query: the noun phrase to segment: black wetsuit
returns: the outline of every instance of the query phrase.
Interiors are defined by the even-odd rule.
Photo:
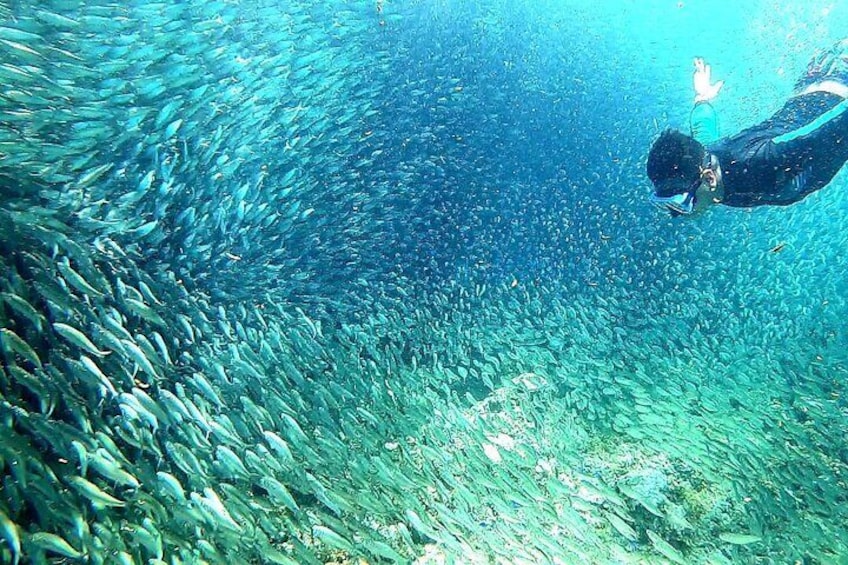
[[[798,201],[829,183],[848,159],[848,102],[833,93],[816,92],[789,99],[783,107],[769,119],[730,137],[723,138],[707,145],[707,149],[719,159],[724,187],[723,204],[736,207],[749,207],[763,205],[788,205]]]

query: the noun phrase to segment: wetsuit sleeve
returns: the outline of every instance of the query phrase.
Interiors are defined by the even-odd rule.
[[[711,144],[719,139],[718,117],[712,105],[708,102],[697,102],[690,113],[690,133],[698,142],[704,145]]]

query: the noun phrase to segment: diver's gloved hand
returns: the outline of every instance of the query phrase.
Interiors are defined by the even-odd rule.
[[[696,103],[709,101],[716,97],[724,84],[723,80],[717,82],[711,85],[711,70],[710,66],[706,64],[702,58],[694,58],[695,71],[693,79],[695,92],[696,93],[695,100]]]

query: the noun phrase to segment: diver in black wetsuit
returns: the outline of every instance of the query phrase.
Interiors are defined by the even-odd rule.
[[[695,105],[690,116],[691,136],[672,130],[664,131],[653,145],[648,156],[647,174],[656,189],[651,202],[675,215],[691,215],[717,203],[735,207],[750,207],[762,205],[790,205],[828,184],[848,159],[848,38],[814,57],[805,74],[796,84],[795,93],[772,118],[730,137],[719,138],[716,114],[710,102],[721,89],[723,82],[711,84],[710,67],[701,59],[695,59]]]

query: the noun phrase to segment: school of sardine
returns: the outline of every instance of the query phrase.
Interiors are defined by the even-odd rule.
[[[402,6],[388,2],[231,1],[131,2],[48,0],[36,3],[0,2],[0,349],[0,562],[7,563],[527,563],[746,563],[772,554],[824,563],[848,554],[845,533],[846,410],[837,381],[820,376],[842,369],[838,340],[824,336],[819,358],[772,350],[773,340],[796,338],[780,325],[791,309],[751,314],[763,295],[713,326],[696,324],[700,271],[681,274],[667,252],[616,226],[623,209],[587,204],[598,217],[585,223],[565,210],[583,197],[562,194],[563,202],[547,219],[534,210],[529,183],[512,181],[475,199],[454,173],[481,174],[496,161],[475,157],[473,144],[496,144],[502,129],[462,121],[479,103],[460,78],[454,62],[412,48],[435,30],[411,32]],[[590,253],[563,285],[539,280],[558,263],[538,266],[538,280],[473,276],[502,250],[496,240],[530,238],[543,248],[546,234]],[[450,266],[439,252],[468,236],[460,219],[481,230],[462,261]],[[488,15],[474,29],[482,41],[503,40]],[[703,313],[737,311],[729,299],[700,301]],[[442,192],[472,205],[465,211],[440,202]],[[666,281],[641,294],[633,288],[661,274]],[[847,304],[836,292],[822,321]],[[740,279],[755,280],[757,268],[739,264]],[[399,69],[413,60],[434,66],[428,77],[418,67]],[[732,377],[739,394],[732,395],[719,379]],[[772,281],[789,275],[785,266],[765,276]],[[748,335],[743,355],[731,338]],[[437,272],[450,267],[457,276],[439,281]],[[797,299],[804,314],[816,307]]]

